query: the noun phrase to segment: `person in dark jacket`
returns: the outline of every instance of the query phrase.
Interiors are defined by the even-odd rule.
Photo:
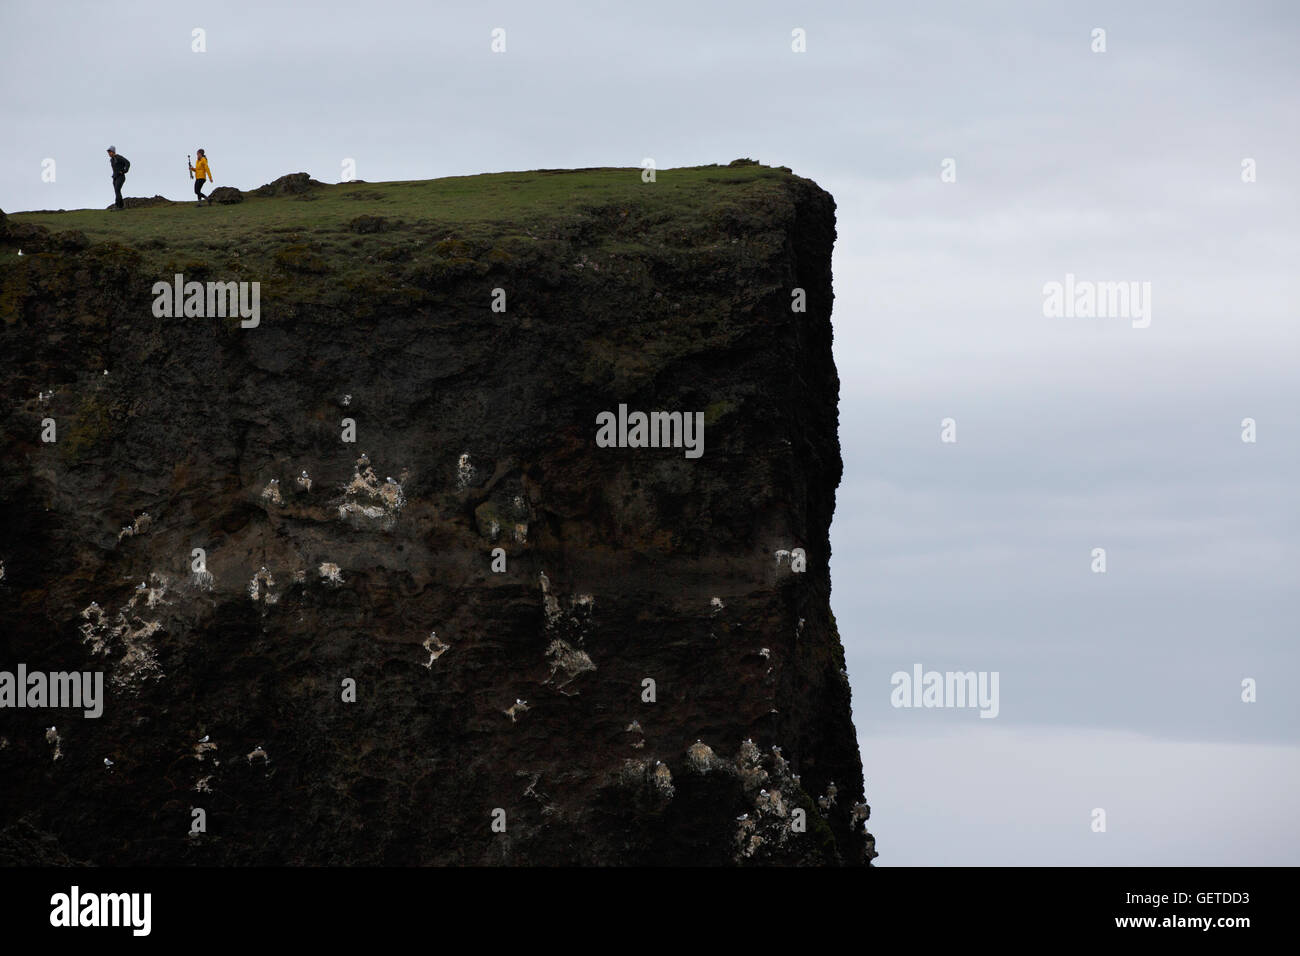
[[[126,174],[130,167],[130,162],[126,157],[119,155],[114,147],[110,146],[107,150],[110,161],[115,197],[115,208],[124,209],[124,203],[122,192]]]

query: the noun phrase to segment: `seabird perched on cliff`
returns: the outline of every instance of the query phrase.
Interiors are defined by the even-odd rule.
[[[210,738],[209,735],[205,735],[197,742],[202,743],[208,743]]]
[[[391,476],[387,476],[389,477],[386,477],[386,483],[391,484],[396,484],[396,482]]]
[[[739,822],[743,822],[747,820],[749,815],[746,812],[735,819]]]
[[[106,757],[103,762],[106,769],[110,769],[114,766],[114,762],[110,759]]]
[[[147,586],[146,582],[142,582],[136,586],[136,591],[142,591],[147,590]]]

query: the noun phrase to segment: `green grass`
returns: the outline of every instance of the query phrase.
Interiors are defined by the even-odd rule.
[[[139,249],[147,259],[162,261],[205,260],[235,251],[243,255],[265,251],[267,259],[284,247],[316,243],[322,253],[371,246],[379,249],[400,240],[402,231],[445,231],[447,238],[495,242],[503,236],[538,237],[537,230],[561,224],[576,214],[621,206],[645,228],[673,218],[676,229],[683,230],[683,211],[701,221],[730,198],[719,184],[777,189],[789,172],[759,165],[719,166],[659,170],[656,183],[642,183],[639,167],[497,173],[422,181],[325,185],[312,191],[310,202],[293,196],[268,198],[246,195],[241,204],[198,207],[194,201],[116,211],[94,209],[10,214],[11,223],[35,223],[55,231],[80,230],[94,243],[109,241]],[[403,223],[396,231],[353,233],[348,224],[364,215]]]
[[[245,193],[242,203],[201,207],[191,201],[121,210],[44,211],[10,214],[9,226],[33,224],[50,229],[50,239],[32,251],[52,268],[73,269],[76,262],[91,261],[100,270],[125,270],[150,282],[183,273],[188,281],[259,281],[264,302],[289,303],[335,315],[388,308],[416,308],[437,303],[461,281],[513,273],[540,282],[557,282],[562,268],[571,279],[597,283],[611,279],[611,268],[643,281],[652,261],[670,273],[688,261],[706,261],[717,274],[747,259],[751,245],[781,245],[793,206],[789,169],[749,164],[658,170],[655,183],[642,182],[640,167],[495,173],[424,181],[319,185],[305,195],[262,197]],[[0,316],[14,314],[26,272],[10,268],[0,283]],[[92,246],[75,257],[58,250],[79,247],[65,237],[81,232]]]

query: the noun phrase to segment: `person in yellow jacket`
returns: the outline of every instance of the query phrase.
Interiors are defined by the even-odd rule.
[[[205,182],[212,182],[209,165],[204,150],[200,148],[196,151],[197,159],[196,164],[190,165],[190,173],[195,179],[195,185],[194,189],[198,203],[202,204],[206,197],[201,193]]]

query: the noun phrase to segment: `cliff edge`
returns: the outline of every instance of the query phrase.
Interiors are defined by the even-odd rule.
[[[0,428],[0,666],[17,694],[0,714],[0,862],[126,864],[860,864],[874,857],[842,648],[830,607],[828,532],[841,473],[831,319],[832,196],[786,170],[741,163],[658,172],[652,183],[637,169],[542,170],[416,182],[320,184],[301,174],[205,208],[158,199],[124,209],[0,215]],[[102,673],[102,716],[86,717],[84,707],[42,708],[16,676]]]

